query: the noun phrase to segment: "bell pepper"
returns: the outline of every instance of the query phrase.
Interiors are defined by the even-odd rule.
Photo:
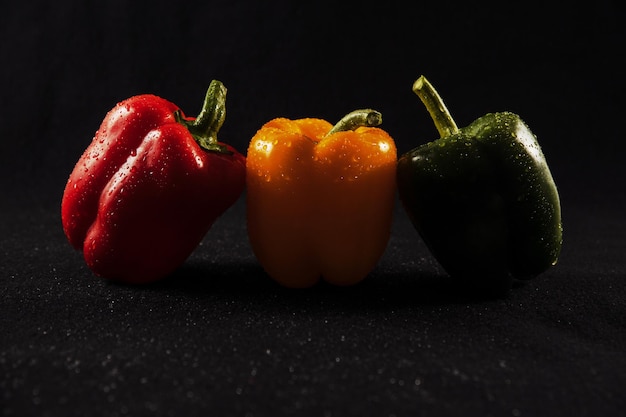
[[[312,286],[322,279],[329,283],[340,286],[352,285],[362,280],[375,266],[384,252],[389,238],[395,194],[396,146],[389,134],[377,127],[382,121],[381,113],[371,110],[358,110],[349,114],[334,126],[322,119],[308,118],[293,120],[278,118],[267,123],[252,137],[247,154],[247,226],[251,246],[258,260],[270,277],[286,287],[303,288]]]
[[[217,134],[225,118],[225,88],[221,82],[213,81],[209,86],[201,113],[196,119],[185,116],[175,104],[154,95],[138,95],[120,102],[107,114],[90,144],[79,159],[66,184],[61,207],[62,223],[66,237],[76,249],[82,250],[87,265],[97,275],[107,279],[132,284],[147,283],[163,278],[180,266],[198,245],[216,219],[238,199],[245,186],[245,157],[229,145],[217,141]]]
[[[562,227],[559,194],[544,155],[535,136],[518,115],[509,112],[491,113],[479,118],[466,127],[459,129],[433,86],[422,76],[414,84],[413,88],[430,113],[440,134],[440,138],[412,149],[399,158],[397,176],[400,199],[415,227],[434,256],[450,276],[460,278],[470,285],[497,290],[508,289],[514,279],[528,279],[538,275],[557,263],[562,243]]]

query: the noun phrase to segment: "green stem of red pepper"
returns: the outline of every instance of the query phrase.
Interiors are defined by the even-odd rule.
[[[441,137],[450,136],[460,132],[450,113],[446,107],[442,99],[434,88],[424,76],[420,76],[413,85],[413,91],[421,100],[430,114]]]
[[[178,122],[184,125],[189,131],[198,144],[206,151],[227,154],[232,153],[228,148],[218,142],[217,135],[225,119],[226,108],[225,104],[227,88],[219,81],[213,80],[208,88],[201,111],[195,120],[188,120],[183,117],[180,110],[176,111],[175,115]]]
[[[369,109],[363,109],[359,110],[356,110],[346,115],[336,124],[333,127],[325,136],[329,136],[337,132],[353,130],[359,127],[374,127],[380,125],[382,122],[382,116],[380,112]]]

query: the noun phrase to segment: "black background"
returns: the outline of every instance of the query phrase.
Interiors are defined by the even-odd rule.
[[[228,2],[12,2],[0,16],[2,116],[0,130],[1,165],[0,280],[0,404],[4,415],[235,415],[239,416],[292,415],[340,416],[471,415],[617,415],[623,412],[626,364],[624,226],[623,97],[624,16],[610,0],[559,6],[509,2],[502,6],[450,2],[312,3],[298,2]],[[64,238],[60,222],[60,202],[67,177],[109,108],[134,94],[155,93],[177,104],[189,115],[196,115],[210,80],[219,78],[228,88],[227,117],[219,138],[245,153],[250,139],[262,124],[275,117],[318,117],[334,122],[355,108],[371,107],[383,112],[383,127],[395,138],[399,154],[438,136],[428,114],[410,88],[420,74],[425,74],[440,92],[460,127],[488,112],[508,110],[519,114],[539,138],[562,197],[565,240],[560,264],[535,280],[515,287],[505,298],[493,298],[452,287],[409,223],[400,206],[396,207],[391,240],[379,265],[363,283],[345,290],[322,285],[306,291],[290,291],[273,284],[257,263],[248,245],[245,222],[245,194],[215,225],[185,265],[165,282],[140,288],[109,284],[94,277]]]

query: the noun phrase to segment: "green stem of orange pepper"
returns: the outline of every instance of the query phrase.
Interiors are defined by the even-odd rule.
[[[349,113],[338,122],[333,127],[326,135],[326,137],[338,132],[345,131],[354,130],[359,127],[372,127],[379,126],[382,122],[382,114],[376,110],[368,109],[360,109]]]

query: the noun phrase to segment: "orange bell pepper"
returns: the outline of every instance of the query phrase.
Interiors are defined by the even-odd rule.
[[[381,113],[371,110],[358,110],[349,114],[334,126],[324,120],[311,118],[293,120],[278,118],[266,123],[251,140],[247,155],[247,225],[250,242],[257,259],[270,277],[286,287],[301,288],[312,286],[321,279],[333,284],[343,286],[353,285],[366,277],[377,264],[385,249],[390,235],[393,205],[395,200],[397,151],[394,141],[388,133],[377,127],[382,121]]]

